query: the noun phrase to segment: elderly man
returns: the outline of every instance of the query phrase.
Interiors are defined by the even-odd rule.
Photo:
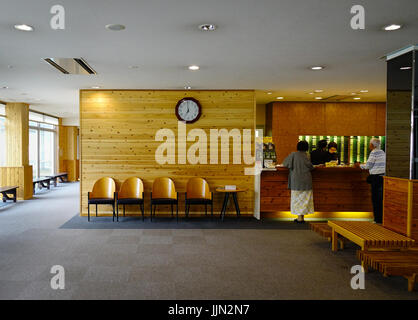
[[[367,161],[366,165],[355,164],[362,169],[369,170],[369,176],[366,181],[371,185],[372,200],[373,206],[374,218],[376,223],[382,223],[383,213],[383,175],[385,174],[386,160],[386,155],[384,151],[380,149],[381,142],[378,138],[373,138],[370,142],[369,149],[370,147],[371,152]]]

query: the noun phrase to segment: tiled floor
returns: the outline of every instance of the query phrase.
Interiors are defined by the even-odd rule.
[[[215,229],[59,229],[78,212],[78,184],[66,184],[38,196],[33,200],[0,207],[0,299],[7,299],[418,299],[418,292],[408,293],[406,280],[398,277],[386,278],[375,272],[366,274],[366,290],[353,290],[350,286],[350,267],[359,263],[355,257],[355,245],[351,245],[347,250],[332,254],[328,243],[309,230]],[[65,290],[51,290],[50,281],[53,276],[50,272],[52,265],[62,265],[65,269]]]

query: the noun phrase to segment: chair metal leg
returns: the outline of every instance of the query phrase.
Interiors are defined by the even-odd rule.
[[[113,214],[112,219],[114,223],[115,213],[115,206],[116,205],[112,204]]]
[[[90,204],[88,204],[88,221],[90,221]]]
[[[117,202],[116,206],[116,210],[117,220],[118,222],[119,212],[119,204]]]
[[[176,208],[176,217],[178,223],[178,203],[177,201]]]
[[[144,204],[142,204],[144,203],[140,204],[140,209],[142,213],[142,221],[144,221]]]

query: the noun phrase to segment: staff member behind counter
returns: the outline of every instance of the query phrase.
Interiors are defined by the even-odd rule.
[[[310,157],[310,158],[312,165],[317,165],[324,164],[329,161],[329,155],[326,149],[327,149],[327,141],[325,140],[319,140],[317,144],[317,148],[313,151],[311,152]]]
[[[333,142],[330,142],[328,145],[328,150],[327,154],[328,158],[327,158],[326,162],[335,161],[337,161],[339,165],[340,163],[340,157],[338,153],[338,147],[337,143]]]

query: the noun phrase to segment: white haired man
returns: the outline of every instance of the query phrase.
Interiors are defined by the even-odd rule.
[[[380,140],[376,138],[372,138],[370,142],[369,148],[371,152],[367,161],[365,165],[356,164],[356,166],[362,168],[360,169],[369,170],[369,175],[367,181],[371,186],[372,200],[374,216],[375,223],[382,223],[383,215],[383,175],[385,174],[386,160],[386,155],[384,151],[380,149],[381,144]]]

